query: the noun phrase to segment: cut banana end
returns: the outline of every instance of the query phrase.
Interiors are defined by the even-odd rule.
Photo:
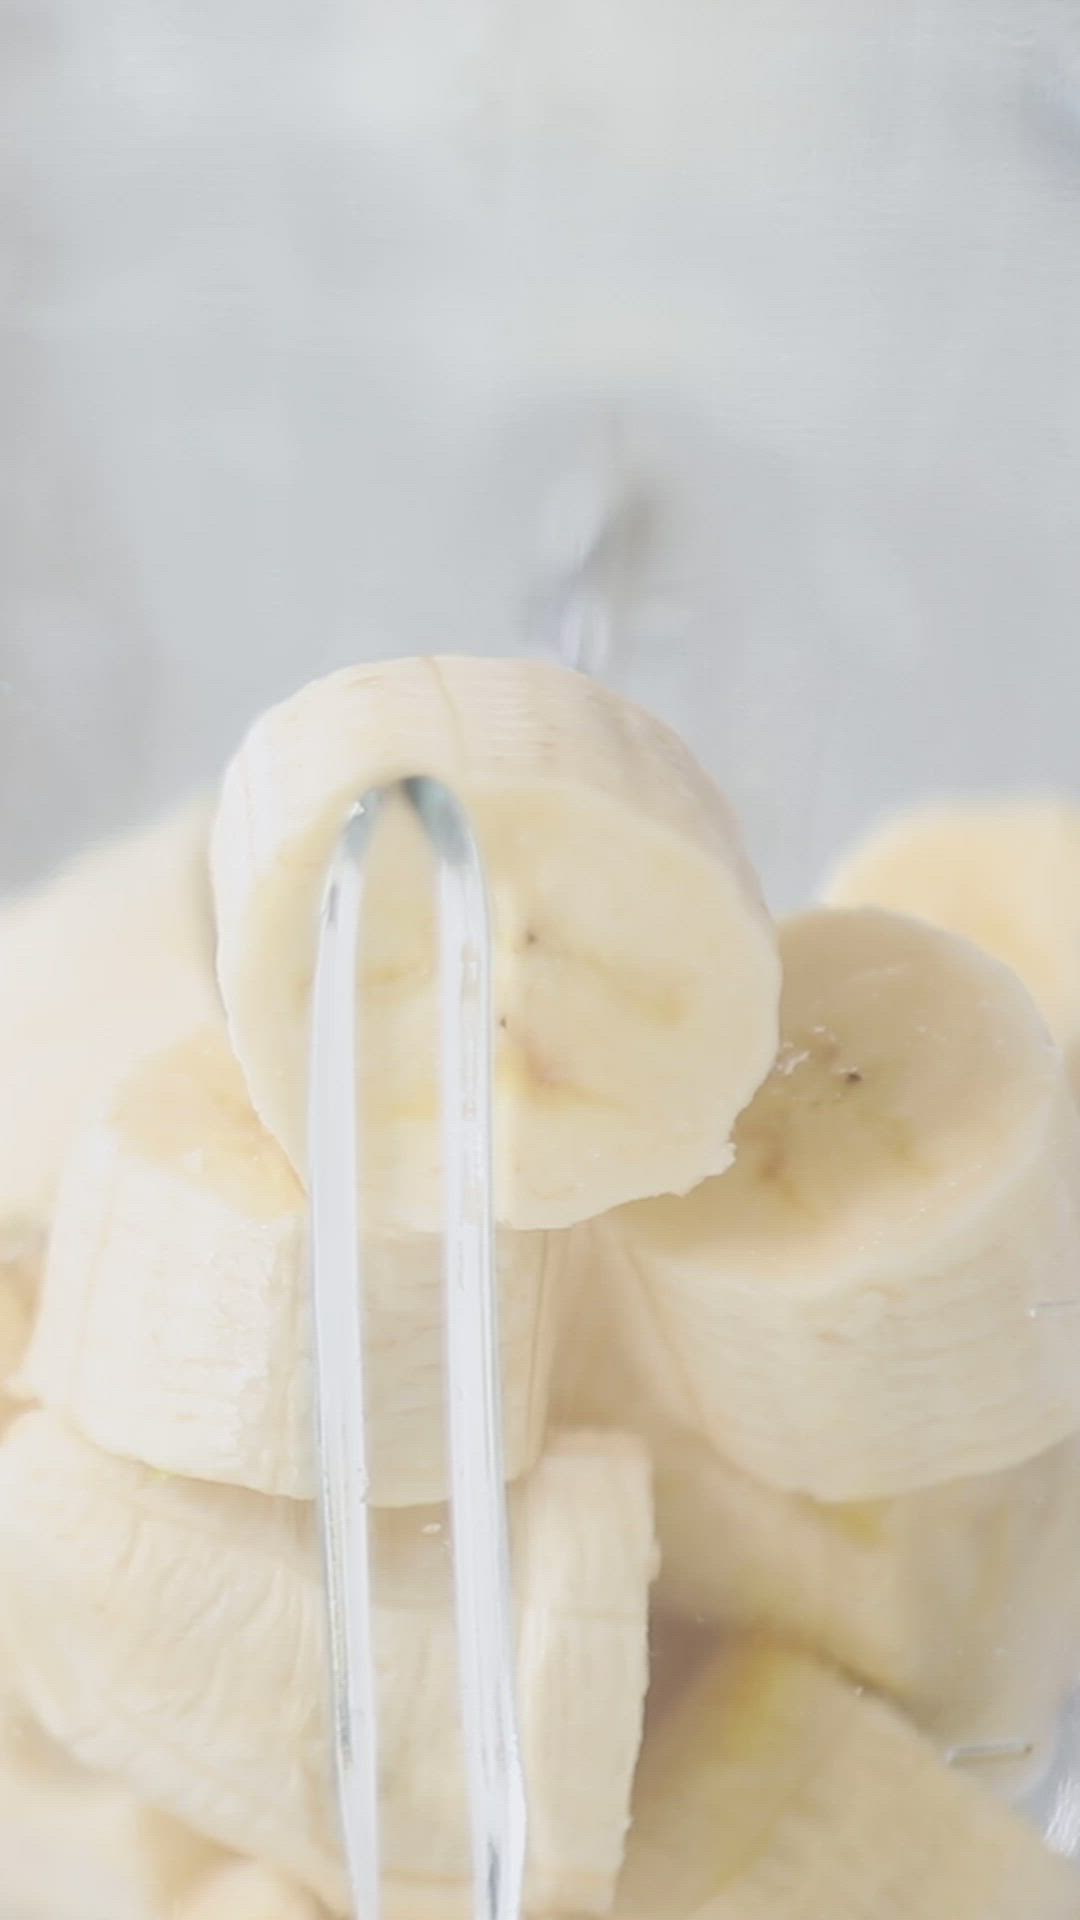
[[[896,1699],[941,1749],[1004,1749],[979,1763],[980,1782],[1012,1799],[1031,1790],[1054,1761],[1062,1709],[1080,1671],[1080,1441],[1074,1438],[1011,1470],[875,1502],[826,1504],[770,1487],[723,1460],[707,1443],[679,1429],[651,1402],[648,1377],[634,1363],[626,1337],[636,1301],[604,1284],[605,1275],[585,1258],[574,1269],[578,1305],[560,1344],[554,1394],[555,1415],[564,1422],[633,1427],[652,1449],[661,1570],[653,1593],[657,1620],[744,1634],[759,1630],[804,1648]]]
[[[193,1894],[178,1904],[174,1920],[324,1920],[326,1910],[308,1892],[258,1862],[237,1860],[226,1864],[199,1885]]]
[[[0,1057],[4,1062],[4,1097],[0,1107],[0,1233],[19,1227],[32,1232],[46,1223],[67,1148],[85,1113],[109,1081],[143,1053],[221,1012],[214,977],[212,915],[207,860],[210,806],[201,800],[132,837],[93,850],[44,884],[0,906]]]
[[[687,1197],[656,1200],[618,1210],[595,1229],[615,1280],[651,1320],[641,1357],[658,1402],[743,1469],[779,1487],[837,1501],[871,1500],[1016,1465],[1080,1430],[1080,1369],[1056,1314],[1039,1312],[1041,1302],[1080,1292],[1080,1125],[1060,1057],[1026,991],[1012,973],[965,941],[923,923],[876,911],[824,910],[797,916],[781,929],[785,976],[780,1053],[768,1080],[737,1125],[735,1167]]]
[[[1026,983],[1069,1059],[1074,1080],[1080,1080],[1080,805],[1062,797],[1042,794],[994,800],[960,800],[917,808],[882,824],[840,858],[826,882],[825,897],[839,905],[876,905],[914,914],[968,937],[1012,967]]]
[[[299,1504],[168,1477],[99,1453],[46,1413],[30,1413],[0,1443],[0,1624],[30,1706],[55,1739],[85,1764],[107,1770],[157,1806],[234,1851],[264,1860],[343,1913],[347,1900],[329,1783],[322,1583],[307,1510]],[[519,1695],[531,1821],[528,1899],[535,1912],[603,1913],[610,1907],[622,1854],[646,1688],[648,1587],[656,1568],[648,1464],[642,1444],[620,1436],[560,1435],[510,1499],[519,1631]],[[471,1863],[461,1770],[457,1666],[446,1508],[382,1512],[376,1526],[376,1645],[380,1684],[383,1858],[388,1912],[402,1920],[470,1912]]]
[[[174,1920],[175,1903],[223,1859],[219,1850],[161,1814],[138,1803],[126,1788],[83,1771],[47,1740],[17,1708],[0,1706],[0,1899],[5,1920]]]
[[[634,1822],[616,1908],[617,1920],[909,1920],[1075,1920],[1080,1910],[1080,1876],[1072,1865],[1050,1853],[1020,1819],[945,1764],[894,1711],[797,1653],[753,1641],[728,1648],[687,1691],[669,1715],[648,1729],[634,1797]]]
[[[283,1152],[257,1121],[223,1033],[209,1029],[136,1067],[74,1149],[61,1185],[37,1327],[20,1383],[28,1394],[65,1416],[100,1447],[171,1471],[277,1494],[311,1497],[315,1489],[306,1198]],[[364,1255],[373,1500],[380,1505],[415,1504],[447,1497],[442,1236],[401,1234],[370,1239]],[[504,1231],[497,1237],[507,1477],[515,1478],[534,1464],[543,1442],[565,1235]]]
[[[366,787],[418,772],[446,781],[468,807],[484,856],[495,921],[497,1207],[500,1220],[519,1228],[566,1226],[632,1197],[687,1188],[729,1163],[731,1124],[767,1072],[775,1050],[779,977],[774,935],[724,800],[678,739],[653,718],[582,676],[534,661],[409,659],[346,671],[314,684],[257,722],[227,774],[213,840],[220,980],[232,1037],[257,1110],[301,1171],[307,1166],[305,1097],[310,998],[320,892],[332,849],[352,803]],[[363,964],[365,1171],[371,1206],[380,1220],[427,1230],[441,1225],[436,972],[430,851],[417,823],[402,810],[381,827],[372,856],[370,921]]]

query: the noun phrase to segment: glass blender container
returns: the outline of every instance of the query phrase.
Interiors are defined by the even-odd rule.
[[[11,1032],[9,1164],[30,1163],[39,1110],[77,1112],[66,1063],[85,1048],[79,1103],[160,1043],[156,1006],[130,1020],[151,963],[136,939],[139,900],[170,916],[169,865],[207,835],[198,799],[130,871],[118,856],[150,818],[214,783],[256,714],[335,668],[423,654],[562,663],[672,726],[731,802],[773,915],[813,909],[838,861],[879,821],[923,804],[1047,808],[1061,839],[1039,893],[1038,933],[1076,959],[1068,853],[1080,692],[1080,253],[1080,18],[1066,0],[918,0],[900,13],[860,1],[549,0],[543,8],[475,0],[188,0],[0,0],[7,273],[0,373],[10,461],[0,512],[0,1032]],[[1067,1881],[1042,1882],[1043,1862],[1078,1852],[1080,1542],[1071,1542],[1072,1434],[989,1471],[846,1501],[730,1477],[698,1508],[699,1436],[675,1420],[654,1490],[702,1545],[655,1585],[644,1773],[701,1779],[724,1740],[720,1647],[745,1694],[763,1693],[755,1759],[722,1775],[731,1822],[768,1829],[782,1776],[850,1738],[852,1828],[823,1813],[806,1861],[839,1860],[881,1813],[853,1801],[859,1777],[960,1782],[957,1806],[923,1786],[909,1817],[913,1855],[944,1825],[959,1835],[940,1882],[821,1880],[820,1911],[906,1920],[937,1914],[1055,1920],[1080,1908]],[[187,1920],[202,1887],[253,1862],[314,1913],[347,1910],[340,1886],[246,1842],[243,1822],[200,1819],[167,1778],[70,1719],[73,1682],[21,1694],[14,1660],[9,1815],[0,1788],[0,1889],[8,1850],[13,1920],[100,1920],[89,1866],[83,1911],[52,1857],[97,1805],[147,1856],[187,1860],[181,1878],[101,1879],[100,1900],[149,1920]],[[0,1220],[12,1305],[11,1434],[35,1392],[23,1356],[51,1253],[59,1163]],[[743,1868],[728,1835],[712,1871],[670,1881],[670,1915],[727,1914]],[[1032,1300],[1058,1356],[1080,1343],[1074,1274]],[[622,1891],[594,1894],[595,1910],[646,1920],[655,1893],[645,1868]],[[945,923],[967,881],[949,866],[941,895],[875,901]],[[284,1555],[308,1553],[312,1489],[276,1512]],[[198,988],[168,980],[189,1026],[219,1017],[202,961]],[[168,919],[177,976],[214,932]],[[1003,913],[1020,911],[1003,841],[979,870],[1003,881]],[[0,1586],[26,1577],[0,1512]],[[541,1907],[525,1882],[527,1912],[577,1912],[562,1882]],[[51,907],[60,876],[85,895],[69,921]],[[972,1709],[961,1726],[943,1708],[960,1671]],[[768,1886],[778,1920],[801,1913],[782,1875]],[[603,1425],[605,1382],[590,1378],[580,1404]],[[282,1667],[283,1745],[301,1736]],[[240,1481],[235,1528],[267,1494]],[[80,936],[92,893],[110,937]],[[635,1810],[645,1856],[670,1844]],[[105,1007],[119,982],[129,1041]],[[227,1465],[178,1489],[236,1481]],[[118,1308],[111,1344],[138,1343]]]

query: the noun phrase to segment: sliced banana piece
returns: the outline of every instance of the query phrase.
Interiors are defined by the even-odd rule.
[[[218,1849],[160,1813],[140,1804],[126,1788],[84,1771],[61,1752],[15,1706],[0,1707],[0,1895],[5,1920],[173,1920],[176,1902],[223,1858]]]
[[[193,1894],[181,1902],[176,1910],[175,1920],[322,1920],[326,1910],[306,1891],[260,1863],[238,1860],[226,1864],[200,1884]]]
[[[838,1501],[870,1500],[1014,1466],[1080,1430],[1080,1370],[1058,1314],[1039,1312],[1041,1303],[1080,1293],[1080,1125],[1059,1053],[1016,975],[968,943],[924,923],[881,912],[822,909],[795,917],[781,929],[785,976],[781,1050],[769,1079],[737,1125],[735,1167],[690,1195],[627,1206],[597,1225],[598,1241],[626,1291],[640,1289],[637,1315],[651,1317],[642,1355],[659,1402],[741,1468],[780,1488]]]
[[[1056,1756],[1061,1712],[1080,1671],[1080,1440],[1074,1437],[1011,1470],[874,1502],[825,1504],[757,1482],[655,1407],[648,1378],[625,1335],[635,1299],[604,1285],[603,1271],[583,1257],[572,1274],[578,1303],[559,1348],[554,1403],[556,1418],[583,1424],[632,1428],[646,1439],[654,1459],[654,1493],[662,1562],[653,1600],[666,1647],[676,1623],[740,1633],[762,1631],[805,1648],[894,1698],[942,1750],[1002,1748],[982,1772],[987,1786],[1012,1798],[1027,1792],[1044,1776]]]
[[[42,1232],[22,1227],[0,1231],[0,1410],[15,1373],[22,1362],[30,1335],[44,1261],[45,1238]]]
[[[1027,984],[1069,1060],[1074,1079],[1080,1074],[1080,804],[1058,795],[1033,794],[997,799],[955,800],[913,809],[881,824],[840,858],[826,882],[826,898],[839,905],[877,905],[913,914],[968,937],[1012,967]]]
[[[706,1444],[688,1437],[665,1448],[657,1463],[656,1493],[663,1571],[656,1603],[680,1616],[742,1629],[763,1628],[810,1648],[896,1699],[942,1750],[997,1752],[982,1770],[986,1785],[1011,1797],[1030,1791],[1054,1763],[1062,1710],[1080,1671],[1080,1449],[1074,1439],[1014,1469],[873,1503],[826,1505],[770,1488],[727,1465]]]
[[[308,1510],[299,1504],[168,1477],[98,1452],[47,1413],[30,1413],[0,1443],[0,1625],[31,1707],[53,1736],[82,1763],[107,1769],[162,1809],[233,1850],[265,1860],[342,1913],[347,1906],[330,1785],[321,1577]],[[610,1907],[622,1854],[647,1681],[647,1592],[655,1565],[648,1459],[642,1444],[621,1435],[559,1435],[511,1500],[519,1631],[518,1682],[531,1817],[529,1904],[535,1912],[603,1913]],[[389,1910],[405,1920],[470,1912],[471,1864],[461,1771],[458,1690],[446,1508],[382,1512],[376,1525],[376,1644],[380,1680],[383,1856]]]
[[[0,1230],[38,1230],[47,1220],[68,1144],[104,1086],[142,1053],[220,1013],[214,974],[212,913],[207,862],[210,805],[202,799],[131,837],[94,849],[44,883],[0,906],[0,1057],[4,1062],[5,1097],[0,1105]]]
[[[220,979],[232,1037],[258,1112],[301,1170],[306,1169],[306,1085],[310,995],[319,901],[329,856],[352,803],[370,785],[421,772],[448,782],[468,808],[484,855],[495,923],[497,1201],[500,1220],[519,1228],[566,1226],[632,1197],[686,1189],[729,1164],[731,1125],[767,1072],[775,1050],[779,978],[774,935],[725,801],[679,740],[650,716],[585,677],[539,662],[455,658],[404,660],[355,668],[315,683],[256,723],[227,774],[212,844]],[[418,824],[403,810],[385,821],[373,853],[362,989],[370,1013],[362,1052],[368,1204],[380,1220],[426,1230],[441,1224],[436,970],[430,852]]]
[[[97,1445],[163,1469],[272,1493],[311,1497],[315,1490],[306,1198],[284,1153],[255,1117],[223,1032],[210,1028],[135,1067],[73,1150],[60,1190],[39,1317],[21,1384],[30,1395],[64,1415]],[[415,1504],[447,1497],[442,1236],[405,1233],[370,1237],[364,1255],[372,1497],[377,1504]],[[564,1235],[503,1231],[497,1240],[507,1476],[514,1479],[535,1462],[543,1441]]]
[[[634,1797],[634,1822],[615,1912],[618,1920],[936,1920],[1073,1920],[1080,1911],[1080,1876],[1074,1866],[1045,1849],[1035,1831],[943,1761],[894,1711],[798,1653],[752,1640],[732,1643],[686,1691],[671,1712],[648,1729]]]

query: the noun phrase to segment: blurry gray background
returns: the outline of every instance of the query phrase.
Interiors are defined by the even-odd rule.
[[[19,879],[216,768],[253,710],[314,672],[377,651],[558,647],[576,613],[575,566],[594,547],[585,599],[611,624],[613,677],[681,724],[735,797],[776,900],[807,887],[838,836],[903,795],[941,786],[1077,779],[1080,702],[1080,0],[351,0],[0,0],[0,881]]]

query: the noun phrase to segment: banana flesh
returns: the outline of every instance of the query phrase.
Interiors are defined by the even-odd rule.
[[[1080,1372],[1057,1315],[1038,1312],[1039,1303],[1080,1289],[1080,1125],[1060,1056],[1024,988],[1008,970],[965,941],[918,921],[874,910],[824,909],[793,917],[780,932],[785,972],[781,1048],[769,1079],[736,1125],[736,1165],[686,1198],[655,1199],[615,1211],[594,1230],[615,1282],[634,1303],[642,1360],[659,1403],[741,1469],[781,1489],[832,1501],[870,1501],[1019,1465],[1080,1430]]]
[[[656,1496],[663,1569],[656,1604],[682,1617],[743,1629],[762,1628],[802,1644],[896,1699],[942,1750],[1003,1747],[1004,1757],[983,1768],[987,1784],[1011,1796],[1031,1789],[1053,1762],[1059,1717],[1080,1669],[1080,1454],[1075,1440],[1005,1473],[950,1484],[876,1503],[825,1505],[769,1488],[730,1467],[695,1438],[670,1443],[657,1464]]]
[[[227,773],[212,842],[219,975],[231,1036],[257,1111],[302,1172],[306,1167],[305,1079],[317,905],[330,851],[352,803],[369,785],[420,772],[448,781],[469,809],[485,862],[496,928],[496,1193],[500,1220],[519,1229],[567,1226],[632,1197],[686,1189],[729,1164],[731,1125],[767,1072],[775,1051],[779,977],[773,933],[725,802],[679,740],[658,722],[587,678],[536,661],[449,659],[404,660],[347,670],[316,683],[258,720]],[[379,1224],[432,1230],[441,1224],[441,1152],[437,1088],[437,995],[430,849],[405,811],[385,821],[372,856],[369,927],[361,983],[370,1014],[363,1053],[364,1171],[370,1217]]]
[[[1034,1830],[943,1762],[895,1711],[794,1651],[754,1640],[732,1643],[692,1682],[672,1710],[648,1728],[634,1795],[634,1821],[614,1915],[617,1920],[913,1920],[1075,1920],[1080,1910],[1080,1876],[1072,1865],[1045,1850]]]
[[[178,1905],[174,1920],[324,1920],[325,1910],[309,1893],[257,1862],[236,1860],[219,1868]]]
[[[139,1802],[123,1786],[83,1771],[53,1746],[15,1705],[0,1706],[0,1892],[4,1920],[173,1920],[175,1905],[222,1858],[215,1847]]]
[[[22,1376],[22,1387],[105,1449],[172,1472],[294,1497],[312,1497],[315,1489],[306,1197],[285,1155],[251,1111],[242,1078],[221,1029],[207,1029],[138,1064],[76,1144],[61,1184],[36,1332]],[[372,1498],[379,1505],[419,1504],[446,1498],[443,1251],[439,1234],[372,1235],[364,1249]],[[505,1459],[511,1480],[534,1465],[542,1447],[565,1235],[503,1231],[498,1235]]]
[[[942,1750],[1005,1744],[1014,1751],[983,1769],[987,1785],[1012,1798],[1031,1789],[1054,1761],[1059,1715],[1080,1671],[1080,1439],[1074,1438],[1011,1470],[875,1502],[823,1503],[757,1482],[658,1408],[631,1333],[635,1300],[612,1281],[582,1235],[570,1278],[576,1303],[558,1351],[554,1410],[561,1422],[634,1428],[647,1442],[654,1462],[654,1494],[662,1563],[653,1598],[665,1646],[686,1627],[745,1634],[759,1630],[807,1650],[895,1699]]]
[[[38,1232],[25,1229],[14,1229],[0,1235],[0,1409],[24,1356],[30,1335],[44,1257],[44,1236]]]
[[[207,856],[210,807],[200,800],[129,838],[94,849],[46,882],[5,902],[0,910],[0,1056],[4,1061],[5,1095],[0,1107],[0,1234],[15,1230],[32,1233],[47,1222],[66,1151],[79,1125],[109,1081],[143,1052],[219,1014]]]
[[[826,883],[825,898],[838,905],[875,905],[910,913],[970,938],[1014,969],[1027,985],[1069,1061],[1074,1083],[1080,1082],[1080,808],[1070,800],[1046,793],[997,799],[956,800],[914,809],[883,823],[838,859]]]
[[[81,1763],[110,1772],[152,1803],[223,1846],[266,1862],[341,1913],[347,1905],[330,1785],[321,1577],[308,1511],[299,1504],[173,1478],[100,1453],[46,1413],[29,1413],[0,1442],[0,1629],[30,1708],[52,1737]],[[512,1495],[523,1751],[531,1805],[530,1909],[539,1912],[604,1913],[610,1906],[622,1853],[647,1680],[647,1607],[655,1556],[647,1455],[641,1444],[621,1435],[556,1435],[535,1471]],[[468,1913],[471,1869],[460,1760],[459,1708],[446,1509],[418,1508],[380,1513],[376,1533],[376,1642],[381,1694],[382,1838],[389,1912],[407,1917]]]

